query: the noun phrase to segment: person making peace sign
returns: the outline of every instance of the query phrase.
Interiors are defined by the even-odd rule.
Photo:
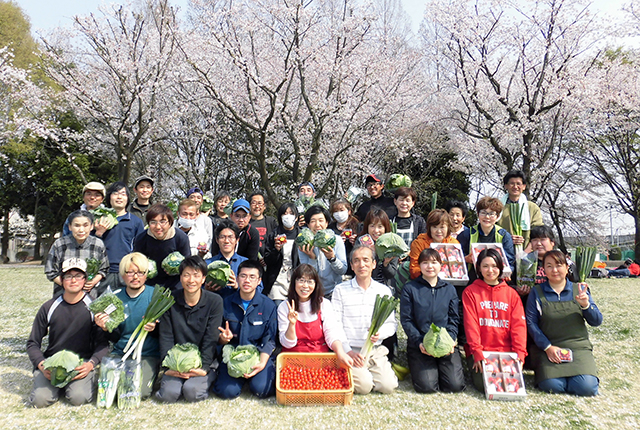
[[[328,352],[332,350],[336,353],[339,361],[350,368],[353,364],[353,360],[343,350],[342,341],[346,339],[344,332],[334,315],[333,308],[330,301],[324,299],[323,286],[316,270],[308,264],[301,264],[293,271],[287,299],[278,306],[278,318],[279,338],[284,352]]]

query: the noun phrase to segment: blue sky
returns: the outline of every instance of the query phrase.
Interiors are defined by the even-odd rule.
[[[85,15],[97,10],[98,5],[102,3],[102,0],[14,0],[25,12],[30,18],[32,26],[32,30],[37,31],[41,29],[46,31],[62,25],[68,25],[72,22],[71,17],[75,15]],[[405,10],[412,20],[412,27],[416,31],[423,15],[425,0],[401,0]],[[598,10],[614,13],[620,9],[621,5],[628,2],[628,0],[596,0],[593,2]],[[180,6],[184,11],[189,0],[171,0],[172,4]],[[119,3],[123,1],[114,1],[114,3]],[[107,5],[112,2],[106,1]]]

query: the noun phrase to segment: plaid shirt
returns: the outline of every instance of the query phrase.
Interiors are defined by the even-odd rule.
[[[98,273],[105,277],[109,268],[109,264],[105,246],[102,240],[93,236],[88,236],[84,243],[79,245],[76,240],[71,234],[60,238],[56,240],[49,251],[45,265],[45,276],[51,281],[62,274],[62,264],[66,259],[73,258],[80,258],[86,260],[89,258],[94,258],[100,262],[100,266]]]

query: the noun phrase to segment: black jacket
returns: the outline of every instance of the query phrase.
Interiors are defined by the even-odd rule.
[[[455,340],[458,334],[458,326],[460,322],[458,306],[459,300],[455,287],[446,281],[439,279],[435,287],[431,287],[421,276],[404,285],[402,292],[400,304],[401,324],[407,335],[407,347],[418,348],[424,336],[429,330],[432,323],[439,327],[445,327],[451,338]]]
[[[300,230],[299,226],[295,226],[292,232],[287,232],[283,227],[279,226],[269,235],[265,244],[265,253],[264,258],[267,265],[267,269],[263,279],[264,287],[263,294],[268,295],[282,267],[283,261],[283,248],[279,251],[275,249],[275,237],[279,235],[288,233],[289,239],[291,237],[295,238],[298,234]],[[300,264],[298,254],[298,246],[294,244],[292,248],[292,266],[294,269]]]
[[[222,326],[223,310],[223,300],[219,295],[204,289],[198,303],[192,307],[186,304],[183,289],[179,289],[172,293],[176,303],[161,317],[159,332],[159,341],[160,357],[162,361],[169,350],[176,344],[192,343],[198,346],[200,351],[204,370],[208,371],[213,361],[220,332],[218,328]]]

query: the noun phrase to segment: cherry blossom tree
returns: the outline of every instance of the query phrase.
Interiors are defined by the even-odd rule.
[[[265,189],[270,200],[277,205],[282,197],[291,195],[293,186],[305,180],[314,180],[319,194],[334,193],[345,183],[369,170],[369,163],[392,137],[397,126],[409,118],[423,96],[424,81],[420,78],[420,56],[399,39],[387,37],[385,41],[375,29],[376,17],[372,9],[351,0],[302,2],[262,1],[195,1],[192,16],[193,31],[182,36],[180,47],[192,69],[180,89],[182,98],[201,112],[209,112],[214,105],[221,114],[201,126],[201,133],[219,141],[233,157],[244,157],[260,185]]]
[[[502,176],[509,170],[521,168],[530,179],[529,194],[532,201],[541,200],[547,182],[540,179],[548,176],[569,142],[563,137],[571,133],[574,121],[576,101],[573,96],[574,88],[582,83],[590,64],[585,54],[592,60],[598,28],[585,2],[570,0],[540,0],[528,2],[508,1],[476,1],[454,0],[449,2],[432,1],[428,4],[422,33],[425,43],[425,50],[437,72],[439,89],[438,99],[443,109],[443,115],[452,127],[451,135],[461,152],[462,159],[474,166],[474,174],[480,176],[486,184],[492,184],[500,190]]]
[[[635,253],[640,256],[640,99],[640,57],[637,52],[617,50],[608,52],[604,60],[596,65],[590,74],[596,78],[583,88],[582,96],[592,102],[585,105],[581,115],[581,123],[580,132],[576,134],[576,141],[579,145],[579,162],[582,168],[588,168],[596,180],[605,185],[609,190],[609,198],[616,202],[622,212],[631,215],[635,221]]]
[[[73,136],[84,139],[94,150],[107,152],[117,161],[119,179],[129,182],[134,156],[164,138],[158,125],[172,114],[163,100],[164,93],[169,86],[175,51],[174,34],[177,24],[174,10],[166,0],[142,2],[140,6],[114,5],[102,7],[99,13],[83,17],[75,16],[73,29],[69,31],[58,29],[52,37],[43,41],[47,49],[48,57],[47,62],[49,75],[62,90],[59,95],[62,103],[74,112],[78,119],[85,123],[87,132],[82,136]]]

